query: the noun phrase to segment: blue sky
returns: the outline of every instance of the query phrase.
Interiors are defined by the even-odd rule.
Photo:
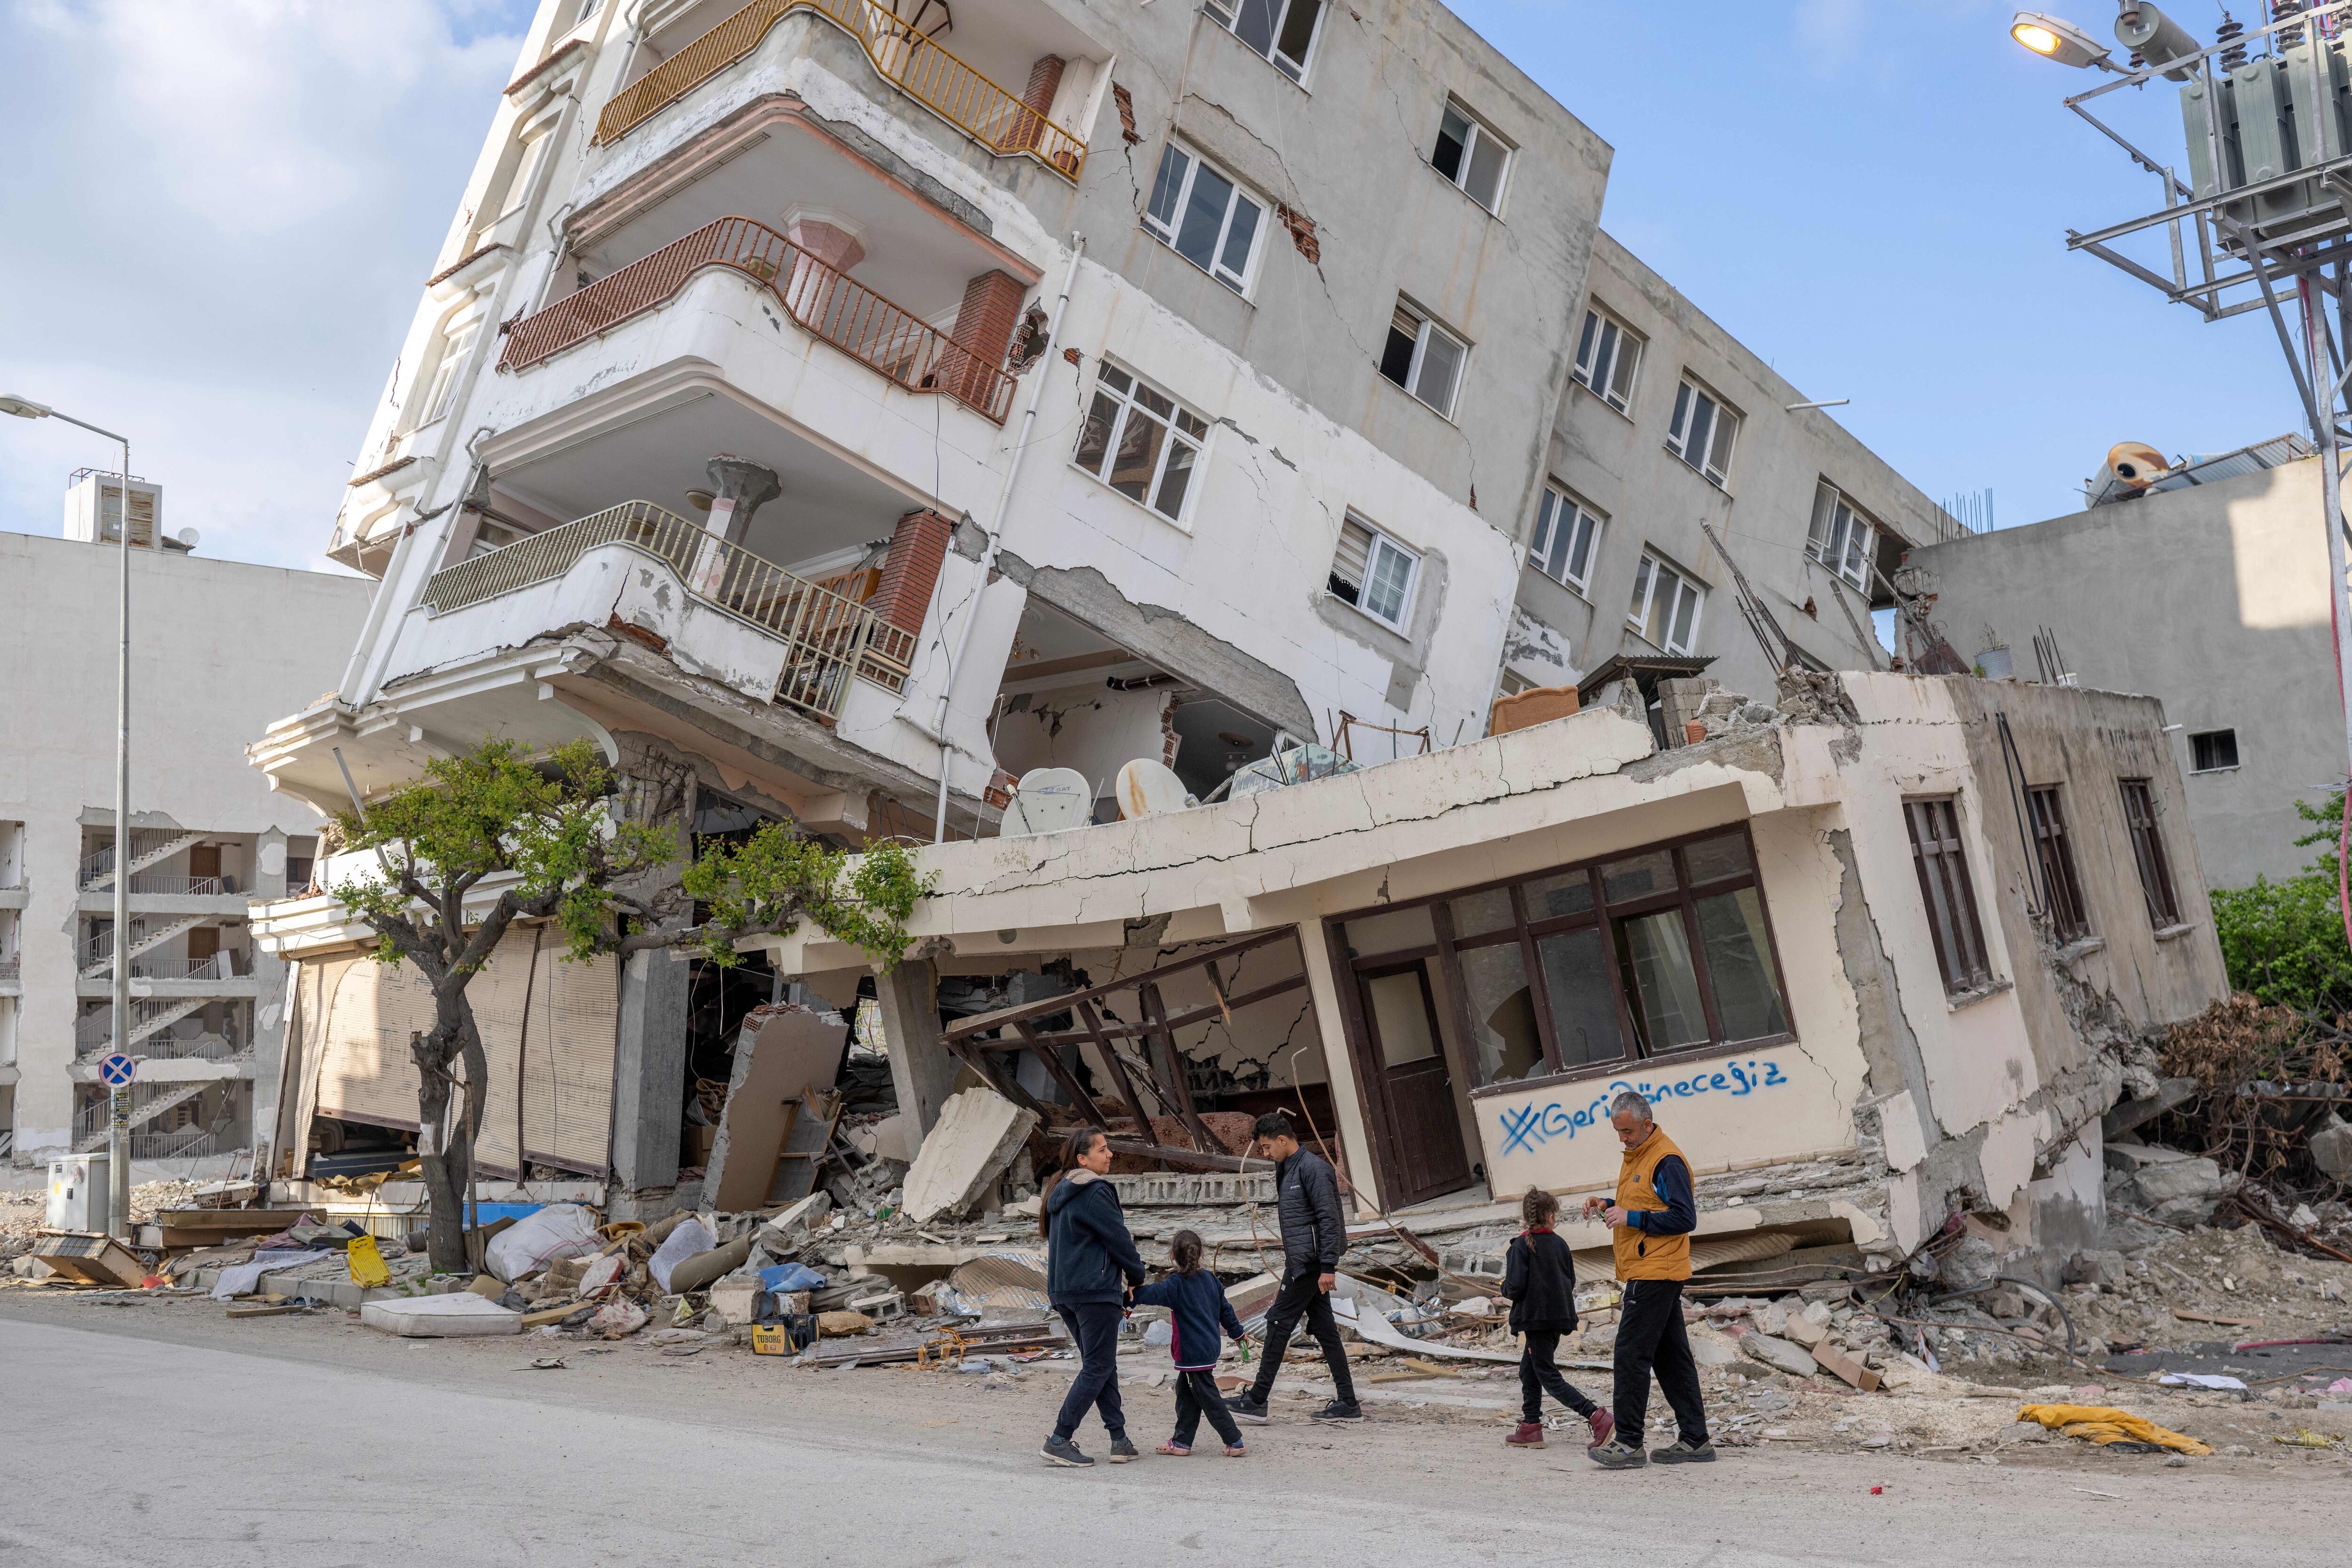
[[[2094,227],[2156,205],[2156,185],[2059,102],[2096,79],[2028,56],[2007,38],[2011,5],[1961,0],[1457,0],[1461,14],[1615,148],[1604,225],[1811,397],[1852,397],[1834,416],[1932,496],[1992,489],[2000,522],[2015,525],[2076,509],[2081,482],[2116,440],[2212,452],[2301,426],[2274,338],[2259,316],[2210,326],[2100,262],[2064,250],[2064,229]],[[8,102],[13,155],[0,168],[0,390],[15,390],[132,435],[135,468],[166,485],[167,527],[198,526],[208,555],[315,567],[359,441],[519,46],[525,0],[12,0],[0,6],[0,101]],[[65,426],[0,419],[0,529],[55,534],[67,471],[108,461],[108,447]],[[2174,100],[2159,89],[2119,107],[2156,151],[2178,149]],[[2106,0],[2042,1],[2104,37]],[[2179,0],[2176,17],[2207,36],[2221,14],[2211,0]]]

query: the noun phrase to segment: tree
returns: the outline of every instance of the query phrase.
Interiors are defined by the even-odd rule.
[[[2352,1011],[2352,947],[2347,947],[2336,850],[2345,803],[2339,791],[2320,806],[2296,801],[2296,811],[2315,826],[2294,841],[2299,846],[2326,846],[2304,871],[2276,883],[2259,877],[2250,888],[2214,890],[2211,896],[2217,931],[2231,986],[2264,1003],[2289,1006],[2307,1015],[2333,1018]]]
[[[682,801],[650,802],[649,821],[624,821],[613,808],[617,778],[587,740],[536,753],[515,742],[490,738],[472,753],[435,759],[422,776],[362,812],[339,814],[335,826],[347,849],[374,851],[380,873],[344,879],[333,889],[350,915],[376,934],[378,962],[415,963],[435,997],[435,1025],[411,1041],[419,1077],[420,1166],[428,1195],[431,1264],[440,1273],[466,1268],[462,1206],[488,1092],[488,1059],[467,991],[515,920],[551,920],[565,937],[567,961],[664,946],[693,947],[723,965],[740,961],[736,943],[757,934],[788,934],[803,920],[890,963],[908,945],[904,921],[925,891],[904,848],[891,844],[857,858],[812,844],[781,823],[765,824],[740,847],[712,842],[678,881],[649,890],[652,875],[677,858],[674,818]],[[692,925],[690,899],[709,904],[713,919]]]

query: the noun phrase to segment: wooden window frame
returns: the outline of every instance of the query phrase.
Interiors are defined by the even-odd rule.
[[[1960,832],[1957,795],[1904,797],[1902,806],[1930,933],[1948,997],[1985,990],[1994,983],[1968,861],[1966,842]]]
[[[2125,820],[2130,837],[2152,927],[2159,931],[2183,924],[2179,904],[2177,884],[2172,877],[2150,779],[2140,777],[2119,779]]]
[[[2077,873],[2066,824],[2060,785],[2028,786],[2029,813],[2041,862],[2053,931],[2062,945],[2078,942],[2093,934],[2085,900]]]

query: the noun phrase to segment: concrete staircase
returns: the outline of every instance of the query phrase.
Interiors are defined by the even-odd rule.
[[[131,835],[131,861],[126,874],[133,875],[201,842],[205,835],[191,832],[143,831],[133,829]],[[116,873],[113,847],[110,845],[82,859],[79,886],[81,891],[92,891],[110,887]]]
[[[166,917],[159,923],[152,923],[145,917],[134,917],[131,923],[131,934],[129,955],[132,960],[160,945],[215,918],[207,915]],[[87,981],[110,974],[113,960],[110,932],[104,954],[87,963],[79,972],[80,978]],[[100,944],[94,942],[90,946],[95,952]]]
[[[134,1131],[177,1106],[196,1098],[211,1086],[209,1080],[197,1080],[173,1086],[156,1086],[154,1096],[142,1101],[134,1086],[128,1127]],[[95,1113],[77,1117],[77,1138],[72,1149],[75,1153],[88,1153],[106,1145],[110,1131],[108,1121],[110,1097],[101,1096],[91,1103]],[[85,1131],[83,1123],[93,1120],[97,1125]]]

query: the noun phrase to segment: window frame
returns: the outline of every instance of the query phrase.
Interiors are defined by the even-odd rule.
[[[477,317],[454,325],[445,325],[436,332],[440,344],[431,374],[425,377],[425,393],[418,406],[419,416],[410,429],[423,429],[455,412],[458,395],[457,378],[462,373],[465,362],[480,335],[481,319]]]
[[[2094,934],[2085,898],[2077,872],[2064,815],[2061,784],[2027,787],[2028,815],[2035,842],[2033,847],[2042,869],[2049,917],[2061,945],[2070,945]]]
[[[1273,220],[1273,204],[1192,145],[1171,137],[1163,145],[1162,158],[1153,175],[1152,192],[1140,219],[1147,232],[1179,257],[1243,298],[1248,298]],[[1203,168],[1228,185],[1228,197],[1211,251],[1212,261],[1205,265],[1181,248],[1178,242],[1200,174]],[[1256,213],[1247,253],[1237,279],[1226,268],[1224,258],[1237,209],[1245,203]],[[1171,157],[1186,159],[1186,167],[1172,198],[1172,221],[1158,216],[1159,195]]]
[[[1408,316],[1417,323],[1411,356],[1402,380],[1388,372],[1391,343],[1385,343],[1378,367],[1381,378],[1439,416],[1451,422],[1465,381],[1471,343],[1403,295],[1400,294],[1392,310],[1389,338],[1398,336],[1397,319]],[[1453,344],[1457,353],[1444,406],[1431,401],[1418,387],[1426,364],[1429,347],[1433,336]]]
[[[1517,148],[1457,97],[1449,93],[1442,105],[1437,147],[1433,146],[1425,160],[1434,172],[1490,215],[1499,217]],[[1490,141],[1502,150],[1502,163],[1496,172],[1492,200],[1480,198],[1469,185],[1481,144]],[[1437,154],[1446,137],[1445,117],[1450,115],[1462,120],[1469,133],[1461,142],[1454,173],[1449,175],[1437,163]]]
[[[1340,542],[1335,542],[1331,571],[1327,574],[1326,595],[1399,636],[1408,636],[1425,556],[1350,507],[1343,515],[1342,538],[1349,522],[1362,529],[1370,535],[1361,583],[1358,584],[1357,597],[1351,600],[1335,585],[1339,580],[1337,567]],[[1398,616],[1391,621],[1366,603],[1374,576],[1374,560],[1383,552],[1403,556],[1409,563]]]
[[[1884,532],[1874,518],[1853,501],[1852,496],[1824,478],[1819,480],[1805,549],[1807,558],[1829,571],[1837,579],[1866,595],[1870,594],[1878,542]],[[1859,528],[1864,542],[1856,574],[1849,574],[1845,564],[1855,556],[1855,531]]]
[[[1647,343],[1646,337],[1626,324],[1622,318],[1601,304],[1589,300],[1571,374],[1572,380],[1600,399],[1607,406],[1630,419],[1633,402],[1638,394],[1638,376]],[[1622,402],[1617,397],[1618,371],[1629,345],[1633,352],[1632,363],[1622,371]],[[1598,362],[1604,355],[1609,363],[1604,371]]]
[[[1199,9],[1207,18],[1305,91],[1306,79],[1318,58],[1320,38],[1332,0],[1269,0],[1276,12],[1269,29],[1267,47],[1262,51],[1240,33],[1244,8],[1253,0],[1203,0]],[[1284,55],[1281,43],[1292,8],[1301,3],[1313,3],[1318,10],[1300,58]]]
[[[1901,805],[1932,942],[1948,999],[1970,996],[1990,988],[1995,983],[1970,871],[1966,838],[1961,835],[1958,795],[1903,796]],[[1928,829],[1931,842],[1923,840],[1922,828]]]
[[[1706,585],[1651,547],[1645,547],[1637,566],[1633,595],[1625,623],[1663,655],[1679,657],[1687,655],[1695,646],[1707,593]],[[1649,612],[1662,574],[1670,576],[1693,592],[1694,597],[1688,626],[1682,638],[1661,641],[1649,637],[1647,629]]]
[[[1490,881],[1327,917],[1324,923],[1333,953],[1355,974],[1433,958],[1440,965],[1451,1000],[1445,1032],[1458,1033],[1467,1015],[1466,993],[1461,987],[1460,959],[1465,952],[1516,943],[1520,952],[1542,1053],[1536,1069],[1524,1078],[1486,1083],[1474,1054],[1470,1097],[1519,1092],[1557,1083],[1615,1076],[1638,1064],[1699,1060],[1764,1048],[1799,1039],[1750,822],[1744,819]],[[1616,934],[1620,922],[1678,909],[1708,1034],[1706,1041],[1651,1051],[1635,1022]],[[1721,1008],[1696,912],[1700,901],[1751,889],[1755,895],[1766,938],[1758,955],[1768,967],[1785,1027],[1779,1033],[1731,1040],[1724,1038]],[[1536,943],[1557,934],[1591,930],[1601,932],[1621,1054],[1606,1060],[1565,1064],[1556,1035],[1549,979]],[[1429,908],[1436,943],[1360,954],[1347,945],[1347,923],[1417,908]],[[1612,900],[1601,873],[1604,868],[1659,853],[1671,853],[1676,885],[1669,890]],[[1738,836],[1747,854],[1746,868],[1695,886],[1689,872],[1686,851],[1696,844]],[[1586,877],[1592,900],[1585,909],[1563,915],[1531,915],[1524,887],[1580,875]],[[1510,891],[1511,922],[1465,938],[1456,933],[1454,910],[1456,901],[1505,889]],[[1461,1047],[1475,1054],[1475,1038],[1465,1038]]]
[[[2125,822],[2132,845],[2152,930],[2162,931],[2184,924],[2155,800],[2151,779],[2146,777],[2119,778]]]
[[[1698,476],[1727,493],[1729,470],[1736,457],[1744,415],[1700,379],[1685,370],[1679,383],[1665,448]],[[1696,463],[1690,457],[1691,420],[1700,399],[1710,407],[1705,436],[1708,449]],[[1719,467],[1715,460],[1717,447],[1723,447]]]
[[[1591,574],[1599,558],[1601,541],[1609,518],[1559,483],[1549,479],[1542,488],[1536,524],[1530,537],[1527,564],[1553,582],[1583,597],[1589,597]],[[1584,565],[1580,575],[1567,575],[1565,560],[1562,572],[1554,572],[1543,560],[1563,508],[1573,514],[1573,530],[1566,553],[1572,559],[1580,542]]]
[[[2237,742],[2237,731],[2233,726],[2210,731],[2189,733],[2187,737],[2190,751],[2190,776],[2236,770],[2242,765],[2242,756]],[[2217,742],[2221,737],[2227,737],[2230,755],[2228,763],[2201,763],[2199,754],[2200,742]]]
[[[1155,517],[1189,532],[1188,517],[1205,471],[1207,448],[1213,423],[1152,381],[1115,361],[1099,359],[1089,402],[1079,422],[1079,440],[1069,459],[1070,465],[1129,502],[1142,507]],[[1130,419],[1139,416],[1160,425],[1162,433],[1143,498],[1128,495],[1110,476]],[[1157,499],[1165,483],[1170,459],[1181,442],[1189,446],[1192,456],[1176,512],[1172,514],[1160,508]],[[1115,419],[1105,435],[1101,468],[1090,468],[1081,460],[1097,404],[1107,398],[1117,405]],[[1139,388],[1168,401],[1171,412],[1164,418],[1136,396]],[[1106,384],[1107,374],[1125,380],[1125,387]],[[1202,426],[1197,436],[1181,424],[1188,418]]]

